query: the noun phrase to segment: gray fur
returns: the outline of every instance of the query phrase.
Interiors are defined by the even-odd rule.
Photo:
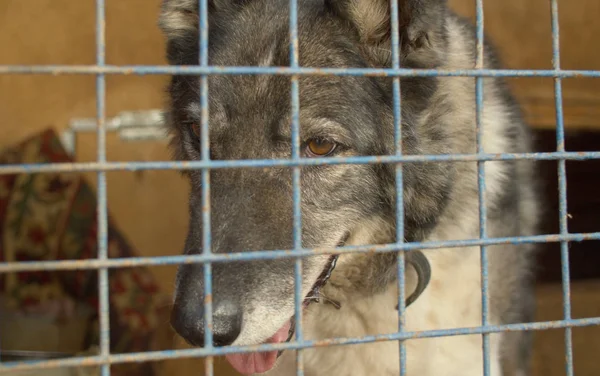
[[[395,242],[395,165],[339,165],[302,168],[302,243],[304,247],[334,247],[347,234],[353,235],[373,221],[382,225],[368,235],[370,244]],[[310,137],[324,137],[339,143],[335,156],[390,155],[394,153],[392,97],[392,80],[388,78],[314,76],[300,78],[300,115],[302,148]],[[217,75],[209,77],[211,158],[220,160],[290,158],[290,77]],[[212,252],[219,253],[293,248],[292,175],[288,168],[227,169],[211,171]],[[310,67],[391,67],[388,2],[380,0],[300,0],[298,10],[300,65]],[[402,78],[402,115],[403,153],[408,154],[468,154],[476,152],[474,82],[472,78],[414,78]],[[478,237],[476,163],[416,163],[404,165],[405,241],[418,241],[443,238],[451,225],[458,225],[469,238]],[[289,65],[288,0],[209,0],[209,64],[226,66]],[[242,300],[245,313],[243,336],[236,344],[254,344],[262,342],[293,314],[293,259],[264,262],[213,264],[213,301],[224,299]],[[453,68],[455,60],[475,64],[474,28],[448,10],[444,0],[400,0],[401,66],[413,68]],[[534,168],[529,161],[494,162],[503,173],[487,194],[488,236],[500,237],[535,234],[537,219]],[[532,319],[532,246],[526,245],[489,247],[490,313],[497,323],[515,323]],[[518,153],[530,151],[530,134],[512,97],[500,79],[484,79],[484,106],[507,116],[484,124],[484,137],[502,147],[494,152]],[[176,159],[199,160],[199,144],[190,124],[200,122],[198,77],[174,76],[170,86],[169,120]],[[328,290],[338,296],[368,296],[385,290],[396,278],[395,254],[356,256],[349,267],[334,271]],[[168,59],[172,65],[196,65],[198,61],[197,0],[164,0],[160,25],[168,39]],[[202,266],[182,265],[178,275],[176,304],[199,304],[202,300]],[[201,231],[200,172],[191,171],[190,225],[185,254],[201,253]],[[502,341],[505,372],[528,372],[526,334],[511,333]],[[312,257],[304,262],[304,289],[307,293],[326,263],[326,257]],[[486,44],[485,67],[499,67],[490,45]],[[273,316],[272,324],[254,317],[256,310]],[[461,44],[448,35],[460,36]]]

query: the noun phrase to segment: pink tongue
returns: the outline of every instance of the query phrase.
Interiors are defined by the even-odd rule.
[[[266,372],[273,368],[277,359],[278,351],[268,351],[270,352],[256,353],[232,354],[226,356],[226,358],[233,367],[240,373],[245,375],[249,375]],[[281,328],[270,338],[265,343],[280,343],[285,341],[288,337],[291,324],[289,320],[285,325]]]

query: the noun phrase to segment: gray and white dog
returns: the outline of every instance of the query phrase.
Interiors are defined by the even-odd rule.
[[[395,253],[343,254],[326,282],[335,258],[317,254],[303,262],[304,339],[316,340],[397,333],[398,297]],[[302,247],[311,248],[395,243],[395,166],[391,164],[338,164],[303,167],[301,173]],[[392,78],[317,75],[300,77],[300,130],[302,158],[394,154]],[[290,78],[286,76],[252,75],[217,75],[209,77],[210,155],[215,160],[282,159],[291,157],[291,124]],[[294,294],[294,259],[279,259],[266,261],[213,263],[213,329],[215,346],[280,343],[293,338]],[[292,173],[287,167],[263,169],[219,169],[211,171],[212,253],[293,249]],[[392,67],[390,6],[387,0],[298,0],[299,60],[301,67],[375,68]],[[450,162],[404,163],[403,189],[405,242],[475,239],[479,237],[478,175],[475,161]],[[409,77],[401,79],[403,152],[410,155],[471,154],[476,152],[475,77]],[[430,269],[407,266],[407,296],[419,285],[419,279],[431,277],[427,286],[405,313],[407,331],[418,331],[481,326],[482,318],[480,247],[422,250]],[[209,64],[225,66],[289,66],[288,0],[209,0]],[[448,10],[445,0],[398,0],[402,66],[411,68],[474,69],[476,50],[474,27]],[[533,165],[528,160],[485,162],[488,237],[526,236],[535,234],[538,212]],[[533,317],[533,246],[524,244],[489,246],[489,324],[525,323]],[[466,335],[406,340],[408,376],[474,376],[483,374],[482,335]],[[307,349],[303,354],[305,375],[397,375],[399,371],[399,343],[395,341]],[[501,79],[485,78],[482,145],[486,153],[521,153],[530,151],[530,134],[522,119],[519,109]],[[200,78],[177,74],[171,80],[168,116],[176,159],[199,160]],[[168,40],[167,54],[171,65],[198,65],[198,0],[164,0],[160,24]],[[203,267],[190,264],[179,267],[171,322],[176,331],[194,346],[204,346]],[[528,375],[530,339],[524,332],[490,334],[491,375]],[[295,351],[228,355],[232,367],[245,374],[293,375],[296,364]],[[190,171],[190,225],[184,253],[202,253],[200,171]],[[485,68],[498,67],[490,46],[485,45]]]

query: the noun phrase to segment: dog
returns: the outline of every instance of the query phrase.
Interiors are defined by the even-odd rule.
[[[337,257],[321,253],[305,258],[302,265],[303,339],[310,340],[384,335],[398,332],[398,305],[397,256],[396,252],[344,253]],[[301,242],[304,249],[396,243],[396,164],[338,164],[302,166],[301,170]],[[315,158],[394,155],[395,151],[393,77],[306,75],[299,77],[300,157]],[[246,75],[220,74],[207,77],[211,160],[283,159],[292,157],[290,76],[280,75]],[[294,249],[293,189],[291,168],[282,166],[266,168],[224,168],[210,170],[212,253]],[[279,258],[268,260],[220,262],[212,264],[213,346],[238,346],[285,342],[294,338],[294,258]],[[303,67],[364,68],[392,68],[390,3],[385,0],[298,0],[299,65]],[[406,296],[416,291],[404,314],[405,330],[410,332],[482,326],[481,247],[464,246],[406,252]],[[454,241],[479,238],[478,171],[477,160],[403,163],[404,242]],[[401,77],[402,150],[404,155],[476,154],[476,77]],[[288,0],[208,0],[209,65],[275,67],[290,66],[289,7]],[[475,27],[452,12],[444,0],[398,0],[400,65],[405,68],[454,70],[474,68],[477,52]],[[529,159],[485,161],[486,230],[488,238],[536,235],[540,204],[537,200],[535,165]],[[532,321],[535,247],[530,244],[495,244],[487,247],[489,292],[488,323],[497,325]],[[483,374],[482,334],[405,339],[407,376],[474,376]],[[398,375],[400,366],[399,340],[304,349],[303,366],[305,375]],[[511,93],[500,77],[484,77],[481,144],[485,153],[530,153],[532,136]],[[169,85],[167,119],[172,136],[172,147],[176,160],[200,160],[200,77],[174,74]],[[168,63],[177,66],[199,65],[199,23],[198,0],[163,0],[159,24],[166,37]],[[202,264],[184,264],[178,270],[170,325],[192,346],[204,347],[204,280]],[[515,331],[489,334],[489,364],[491,375],[529,375],[530,334]],[[242,374],[295,375],[295,350],[226,355],[232,366]],[[190,222],[184,253],[190,255],[202,253],[201,171],[191,169],[185,173],[191,184],[189,200]],[[493,69],[501,66],[489,42],[485,42],[483,67]]]

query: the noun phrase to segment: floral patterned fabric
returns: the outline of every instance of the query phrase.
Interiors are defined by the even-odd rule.
[[[95,258],[97,254],[96,198],[93,191],[80,174],[74,173],[0,175],[0,262],[39,260],[78,260]],[[149,350],[153,334],[160,325],[166,325],[159,317],[160,309],[167,304],[165,296],[160,294],[150,272],[141,268],[131,269],[111,269],[109,274],[110,282],[111,353],[123,353],[145,351]],[[14,308],[26,312],[54,305],[55,309],[58,302],[84,302],[95,312],[88,337],[87,346],[98,345],[97,313],[98,307],[97,270],[80,270],[52,272],[26,272],[14,274],[0,274],[0,293],[7,297]],[[64,150],[54,132],[49,130],[15,147],[0,153],[0,164],[70,162],[70,158]],[[109,218],[108,245],[109,257],[130,257],[135,255],[127,241],[115,228]],[[112,367],[115,375],[140,376],[153,375],[152,366],[132,364]],[[59,309],[69,312],[69,303]]]

